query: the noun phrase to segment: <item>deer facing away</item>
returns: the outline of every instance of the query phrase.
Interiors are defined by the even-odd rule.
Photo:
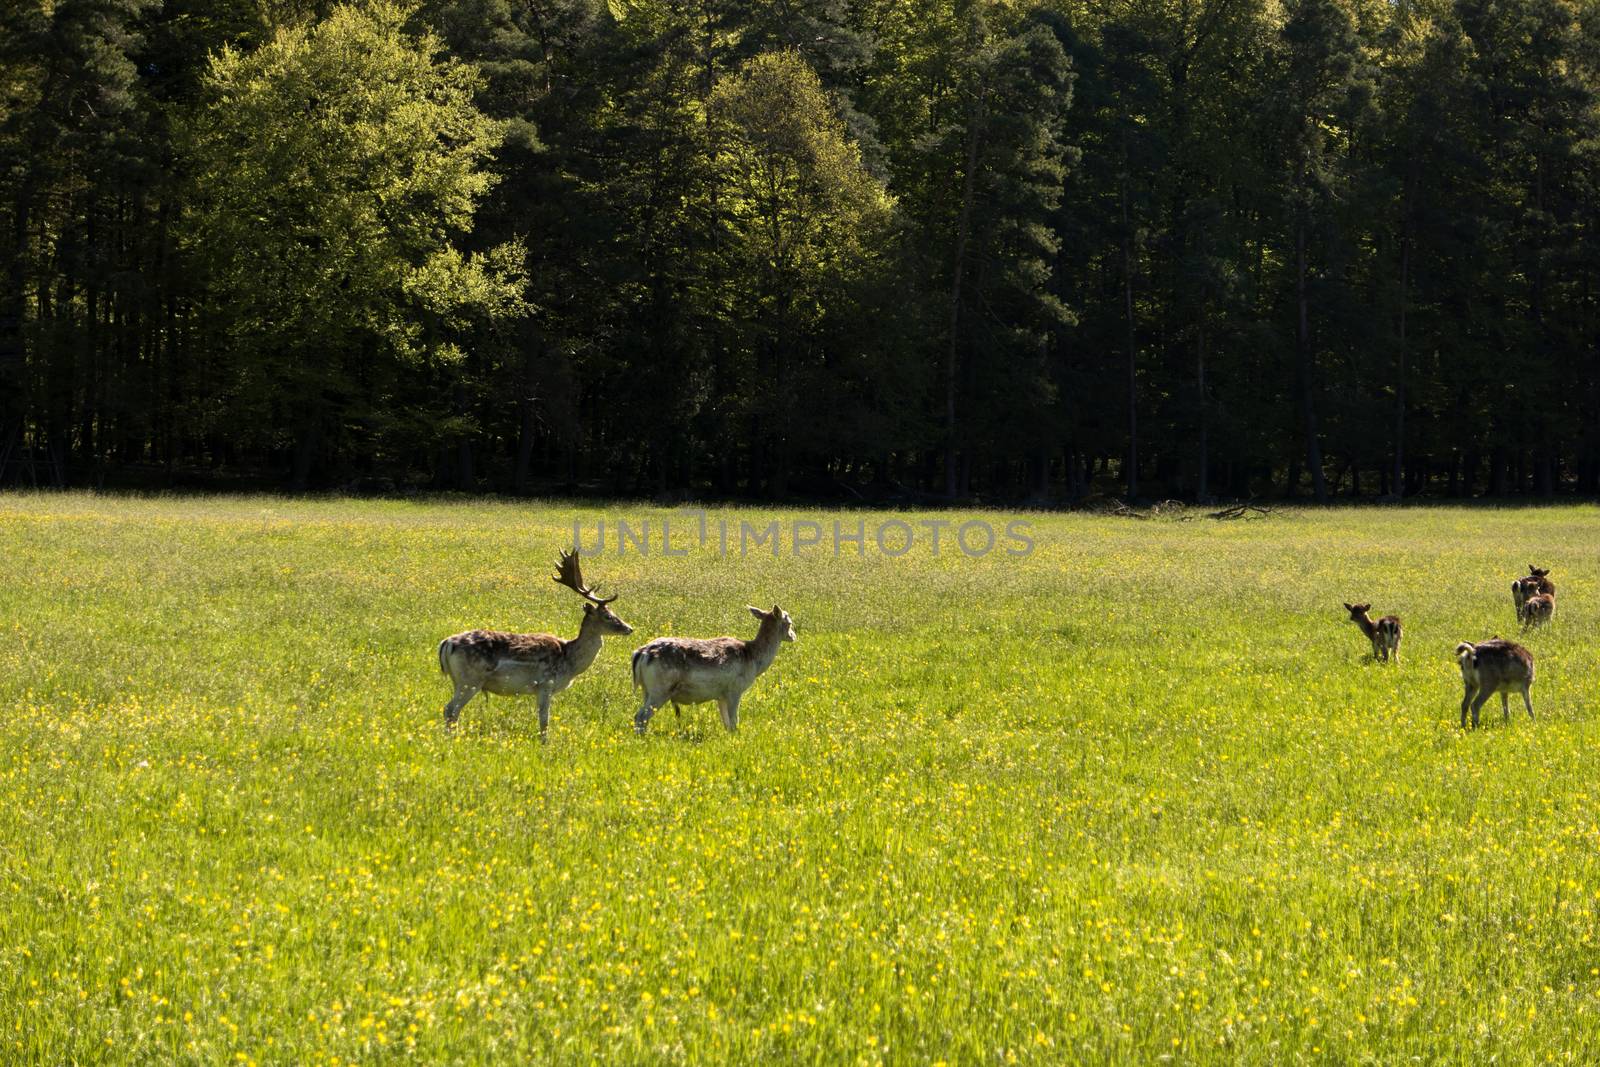
[[[1552,593],[1539,593],[1530,596],[1522,606],[1521,614],[1524,630],[1537,627],[1549,622],[1553,616],[1555,608],[1555,599]]]
[[[1514,580],[1512,584],[1512,593],[1518,620],[1525,622],[1526,605],[1530,598],[1540,595],[1548,595],[1552,600],[1552,609],[1555,588],[1552,582],[1548,579],[1549,569],[1538,568],[1529,564],[1529,575]]]
[[[1371,604],[1343,604],[1350,614],[1350,618],[1370,641],[1372,645],[1374,659],[1387,662],[1392,655],[1395,662],[1399,662],[1399,647],[1402,636],[1401,618],[1392,614],[1373,621],[1369,614]]]
[[[772,663],[782,643],[797,640],[791,616],[776,604],[769,611],[747,606],[760,623],[755,639],[748,641],[727,637],[709,639],[659,638],[638,649],[632,656],[633,685],[643,690],[643,702],[635,717],[635,729],[643,735],[655,710],[668,701],[681,705],[716,701],[725,728],[731,733],[737,730],[739,702],[743,694]]]
[[[576,551],[562,553],[554,581],[574,590],[587,601],[578,636],[570,641],[545,633],[528,634],[483,630],[466,631],[444,639],[437,648],[440,667],[451,679],[455,692],[443,711],[447,728],[456,722],[463,706],[480,691],[505,695],[537,694],[541,740],[547,736],[551,699],[591,665],[600,650],[604,635],[629,635],[633,629],[608,607],[616,597],[598,598],[594,590],[583,583]]]
[[[1495,637],[1491,640],[1475,644],[1468,642],[1459,643],[1455,651],[1460,667],[1465,690],[1461,706],[1461,727],[1467,727],[1469,707],[1472,727],[1478,728],[1480,708],[1495,694],[1500,694],[1504,719],[1509,722],[1508,693],[1515,691],[1520,692],[1531,720],[1534,714],[1529,693],[1535,677],[1533,653],[1518,644]]]

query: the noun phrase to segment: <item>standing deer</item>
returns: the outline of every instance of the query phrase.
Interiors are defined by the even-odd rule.
[[[480,691],[508,696],[537,693],[541,741],[546,738],[552,696],[566,688],[595,661],[605,635],[628,635],[634,630],[608,607],[617,597],[599,598],[582,580],[577,551],[561,553],[554,581],[573,590],[587,601],[578,636],[570,641],[545,633],[527,634],[482,630],[467,631],[444,639],[438,647],[439,665],[454,683],[454,695],[443,710],[447,729],[457,721],[462,707]]]
[[[1477,644],[1466,642],[1459,643],[1455,651],[1460,666],[1465,691],[1461,706],[1461,728],[1467,727],[1469,702],[1472,728],[1478,728],[1480,708],[1496,693],[1500,693],[1504,718],[1509,721],[1508,694],[1514,690],[1521,693],[1530,718],[1534,717],[1530,694],[1535,675],[1533,654],[1523,646],[1496,637]]]
[[[751,614],[761,621],[757,634],[751,642],[729,637],[707,639],[657,638],[639,649],[632,655],[632,677],[635,686],[643,690],[643,702],[634,719],[636,730],[643,735],[655,710],[668,700],[677,705],[716,701],[724,725],[729,732],[737,731],[739,703],[744,692],[771,665],[782,643],[798,639],[790,615],[775,604],[769,612],[747,605]]]
[[[1343,603],[1351,619],[1371,642],[1374,659],[1387,662],[1392,652],[1394,662],[1399,663],[1398,651],[1402,635],[1401,619],[1394,615],[1385,616],[1374,622],[1369,615],[1371,604],[1353,604]]]
[[[1551,620],[1555,607],[1555,595],[1548,593],[1540,593],[1528,597],[1522,608],[1521,614],[1524,630],[1543,625]]]
[[[1512,593],[1518,620],[1524,622],[1525,606],[1530,597],[1543,594],[1554,598],[1555,588],[1547,576],[1550,570],[1537,568],[1529,564],[1530,575],[1513,580]]]

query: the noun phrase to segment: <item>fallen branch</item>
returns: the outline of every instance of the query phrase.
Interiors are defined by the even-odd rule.
[[[1236,505],[1208,514],[1207,518],[1222,520],[1240,519],[1251,513],[1267,516],[1271,514],[1270,510],[1253,504],[1246,503]]]

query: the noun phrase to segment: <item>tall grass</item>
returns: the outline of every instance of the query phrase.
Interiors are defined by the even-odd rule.
[[[548,580],[556,549],[612,512],[571,505],[6,496],[0,508],[0,1063],[689,1062],[926,1063],[1366,1060],[1595,1062],[1600,1056],[1599,510],[1332,510],[1229,523],[1032,515],[1032,555],[866,551],[589,558],[585,575],[621,595],[614,608],[637,628],[555,701],[549,745],[540,746],[532,699],[474,699],[453,738],[442,731],[438,639],[473,625],[576,634],[580,601]],[[658,713],[647,738],[634,737],[627,652],[655,635],[753,634],[745,603],[789,609],[801,634],[743,700],[740,734],[725,735],[712,706]],[[1550,567],[1560,593],[1554,625],[1526,639],[1538,658],[1537,716],[1460,732],[1454,643],[1516,630],[1508,583],[1531,562]],[[1381,667],[1339,603],[1358,598],[1406,620],[1401,664]],[[719,516],[758,523],[836,516],[731,510]]]

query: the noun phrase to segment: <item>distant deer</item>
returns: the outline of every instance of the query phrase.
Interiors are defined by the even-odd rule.
[[[725,728],[730,732],[737,731],[739,703],[744,692],[771,665],[782,643],[797,640],[791,616],[776,604],[769,612],[749,605],[747,610],[761,622],[754,640],[746,641],[730,637],[707,639],[659,638],[638,649],[632,656],[632,677],[635,686],[643,690],[643,702],[635,717],[635,729],[643,735],[656,709],[669,700],[677,705],[716,701]]]
[[[1550,570],[1537,568],[1529,564],[1530,575],[1513,580],[1512,593],[1518,620],[1524,622],[1525,606],[1530,597],[1543,594],[1554,598],[1555,588],[1547,576]]]
[[[439,668],[450,676],[456,691],[443,711],[447,728],[455,723],[463,706],[480,691],[505,695],[537,694],[541,741],[547,736],[551,699],[594,663],[605,635],[628,635],[634,630],[608,607],[617,597],[597,598],[595,591],[583,583],[577,551],[561,553],[554,581],[579,593],[587,602],[577,638],[568,641],[547,633],[525,634],[483,630],[466,631],[444,639],[438,647]]]
[[[1470,704],[1472,728],[1478,728],[1480,708],[1497,692],[1501,696],[1504,719],[1509,722],[1508,694],[1513,691],[1520,691],[1531,720],[1534,716],[1530,693],[1535,675],[1533,654],[1516,643],[1496,638],[1476,644],[1465,642],[1458,644],[1455,651],[1460,667],[1465,691],[1461,706],[1461,726],[1466,729]]]
[[[1543,569],[1537,568],[1530,564],[1529,569],[1531,578],[1537,582],[1536,593],[1554,595],[1556,590],[1552,582],[1548,579],[1549,569]]]
[[[1521,613],[1524,629],[1534,628],[1548,623],[1553,616],[1555,608],[1555,599],[1552,593],[1540,593],[1529,597],[1523,605]]]
[[[1392,653],[1395,663],[1399,662],[1399,647],[1402,636],[1401,618],[1392,614],[1373,621],[1368,614],[1372,604],[1343,604],[1353,621],[1372,644],[1374,659],[1388,662]]]

